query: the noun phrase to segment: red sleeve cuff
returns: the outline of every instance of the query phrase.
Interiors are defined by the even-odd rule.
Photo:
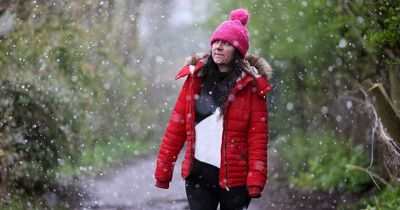
[[[160,188],[167,189],[169,188],[169,182],[168,181],[164,181],[156,180],[155,186]]]
[[[256,79],[257,81],[257,92],[260,96],[264,96],[265,95],[272,90],[272,87],[271,86],[267,81],[265,77],[260,77]]]
[[[253,198],[257,198],[261,197],[261,188],[257,186],[249,186],[248,189],[249,196]]]

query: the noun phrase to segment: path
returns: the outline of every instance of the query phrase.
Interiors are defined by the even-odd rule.
[[[83,179],[83,187],[86,191],[85,193],[90,197],[82,201],[82,209],[107,209],[111,210],[150,209],[158,210],[161,209],[188,209],[186,199],[184,188],[184,183],[180,177],[180,164],[178,164],[174,171],[173,179],[168,190],[161,189],[154,186],[154,171],[156,160],[155,156],[141,158],[135,161],[132,165],[112,171],[100,178],[90,179]],[[178,159],[177,163],[181,163],[181,159]]]
[[[181,178],[180,174],[182,158],[183,154],[180,154],[174,173],[173,179],[168,190],[161,189],[154,187],[154,181],[153,177],[156,159],[154,155],[136,160],[128,166],[108,172],[99,178],[89,179],[83,179],[81,186],[86,191],[82,194],[88,195],[81,202],[77,209],[126,210],[153,210],[168,209],[181,210],[188,209],[184,187],[184,183]],[[310,194],[304,193],[299,193],[284,180],[280,178],[281,167],[277,155],[273,152],[269,152],[269,162],[268,166],[269,176],[269,182],[263,192],[261,199],[253,199],[250,204],[249,210],[269,209],[280,209],[284,210],[293,209],[336,209],[337,203],[344,201],[336,198],[332,198],[332,195],[326,195],[319,193]]]

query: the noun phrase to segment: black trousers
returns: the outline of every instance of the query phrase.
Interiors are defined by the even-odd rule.
[[[245,186],[230,188],[229,190],[223,189],[219,186],[219,168],[209,164],[194,159],[194,165],[190,175],[186,178],[185,183],[186,192],[189,205],[191,210],[216,210],[219,203],[220,207],[220,210],[238,210],[247,209],[251,199],[248,195],[247,187]]]

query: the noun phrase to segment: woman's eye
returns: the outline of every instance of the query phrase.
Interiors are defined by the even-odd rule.
[[[216,45],[221,44],[225,46],[231,46],[231,44],[230,43],[226,41],[217,40],[213,43]]]

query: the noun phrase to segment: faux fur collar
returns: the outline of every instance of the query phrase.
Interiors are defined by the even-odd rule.
[[[273,71],[270,65],[264,58],[250,54],[247,54],[245,58],[245,59],[249,64],[257,69],[258,73],[268,79],[272,78]],[[186,59],[185,65],[196,65],[199,60],[202,60],[205,64],[209,54],[203,53],[197,53]]]

